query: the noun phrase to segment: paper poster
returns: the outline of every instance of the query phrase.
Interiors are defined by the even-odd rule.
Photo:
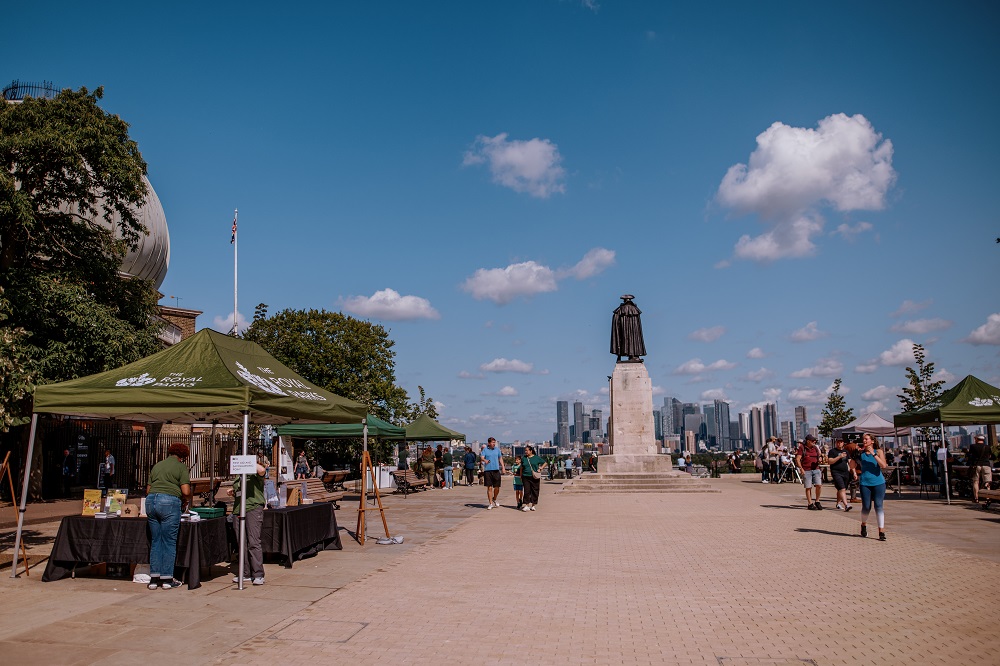
[[[101,511],[102,505],[102,494],[100,489],[85,489],[83,500],[82,515],[87,515],[92,516]]]

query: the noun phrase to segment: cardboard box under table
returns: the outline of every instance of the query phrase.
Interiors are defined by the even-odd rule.
[[[73,575],[76,569],[95,563],[133,564],[148,563],[151,540],[147,518],[110,518],[100,519],[89,516],[67,516],[62,519],[42,580],[47,582]],[[179,528],[174,576],[187,581],[188,589],[200,588],[201,570],[221,562],[228,562],[230,555],[227,539],[225,517],[195,521],[182,521]]]

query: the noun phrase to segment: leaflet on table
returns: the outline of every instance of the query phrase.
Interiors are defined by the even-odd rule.
[[[110,489],[109,487],[105,501],[105,512],[109,514],[120,515],[127,499],[128,489]]]
[[[102,507],[102,493],[100,489],[85,489],[83,498],[82,515],[89,516],[93,516],[100,512]]]

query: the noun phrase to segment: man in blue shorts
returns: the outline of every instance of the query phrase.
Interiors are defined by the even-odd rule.
[[[497,500],[499,494],[501,482],[501,476],[505,470],[502,456],[495,439],[491,436],[488,440],[487,446],[482,452],[482,456],[484,464],[484,483],[486,487],[488,503],[487,510],[498,507]]]

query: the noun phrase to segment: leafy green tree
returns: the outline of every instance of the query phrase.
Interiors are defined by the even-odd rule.
[[[426,414],[433,419],[438,418],[438,413],[436,405],[432,399],[426,396],[425,390],[423,386],[418,385],[419,399],[415,402],[410,404],[409,408],[409,412],[407,416],[407,422],[411,422],[421,415]]]
[[[854,410],[847,407],[843,395],[840,394],[841,378],[837,378],[834,382],[832,390],[822,411],[822,419],[817,431],[825,437],[830,437],[835,429],[846,425],[855,419]]]
[[[934,370],[934,362],[927,363],[923,346],[919,344],[913,344],[913,352],[916,362],[917,369],[906,367],[906,376],[910,386],[902,388],[903,393],[897,395],[904,411],[910,411],[926,407],[938,399],[941,394],[945,380],[933,380]],[[931,446],[929,439],[933,428],[918,428],[927,442],[928,452]]]
[[[156,311],[157,292],[149,282],[120,276],[118,270],[127,250],[135,247],[144,229],[136,213],[146,199],[145,164],[125,122],[97,107],[104,90],[82,90],[64,90],[52,99],[26,98],[22,103],[0,103],[0,305],[0,348],[5,377],[0,383],[0,428],[23,422],[30,413],[30,393],[34,384],[65,380],[118,367],[158,350]]]
[[[926,407],[938,399],[942,392],[944,380],[933,380],[934,370],[934,362],[926,362],[926,356],[923,346],[919,344],[913,344],[913,352],[916,362],[917,369],[906,367],[906,377],[910,385],[902,389],[903,393],[898,395],[904,411],[910,411]]]

